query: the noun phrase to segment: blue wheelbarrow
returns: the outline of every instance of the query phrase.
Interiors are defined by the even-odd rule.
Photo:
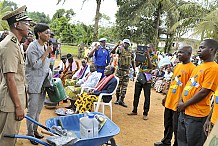
[[[80,139],[80,122],[79,118],[84,117],[84,114],[76,114],[65,116],[59,116],[46,120],[46,126],[43,125],[39,123],[28,117],[24,117],[38,125],[44,129],[56,135],[59,135],[59,137],[62,137],[61,134],[51,129],[55,126],[60,126],[64,129],[68,131],[72,131],[77,138],[77,140],[73,139],[73,143],[69,141],[62,145],[71,146],[96,146],[109,145],[116,146],[116,143],[113,137],[118,134],[119,134],[120,130],[120,129],[116,124],[103,114],[98,112],[91,112],[95,115],[99,115],[103,116],[106,120],[105,124],[103,126],[99,132],[97,137]],[[43,145],[48,146],[52,146],[56,144],[50,142],[49,138],[46,138],[47,142],[45,142],[36,138],[30,136],[18,135],[5,135],[5,137],[14,138],[21,138],[26,139],[33,140]],[[63,137],[61,140],[63,141]]]

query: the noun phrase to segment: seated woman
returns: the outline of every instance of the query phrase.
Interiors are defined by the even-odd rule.
[[[159,69],[155,74],[153,78],[153,81],[152,86],[156,87],[157,86],[162,84],[162,81],[164,77],[165,73],[163,69],[163,67],[160,67]]]
[[[111,93],[115,90],[117,83],[117,81],[114,75],[115,69],[113,66],[110,65],[106,67],[104,73],[105,77],[98,83],[94,90],[89,90],[89,92],[88,93],[84,93],[81,95],[79,97],[76,101],[75,104],[77,112],[82,113],[86,111],[91,111],[93,106],[93,103],[98,101],[98,96],[102,93]],[[102,98],[104,102],[110,102],[110,101],[112,98],[112,96],[103,96]]]
[[[85,87],[94,88],[97,84],[99,81],[101,77],[101,73],[98,73],[96,70],[95,64],[91,64],[90,67],[90,72],[84,77],[86,78],[81,79],[77,82],[75,86],[68,86],[65,88],[66,94],[67,95],[69,100],[71,101],[71,105],[65,108],[73,108],[73,104],[74,106],[73,99],[75,102],[75,100],[77,96],[77,94],[79,94],[81,90],[81,87]]]
[[[169,67],[168,67],[166,72],[165,73],[164,78],[165,76],[165,78],[162,84],[162,92],[165,96],[167,94],[170,86],[171,79],[173,75],[172,69]]]
[[[84,58],[81,62],[82,65],[79,70],[78,69],[74,75],[73,75],[72,79],[66,79],[65,82],[65,86],[74,86],[79,80],[84,79],[86,75],[90,72],[90,68],[85,59]]]
[[[79,68],[79,66],[78,62],[73,60],[73,56],[71,54],[67,54],[67,56],[66,69],[64,70],[63,71],[60,76],[60,78],[62,81],[63,85],[65,85],[65,80],[67,79],[71,79],[72,77]]]

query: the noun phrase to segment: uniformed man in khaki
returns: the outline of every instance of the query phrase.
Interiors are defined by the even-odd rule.
[[[134,75],[135,73],[135,68],[134,55],[130,49],[129,48],[129,47],[131,44],[129,39],[125,39],[122,41],[124,45],[120,46],[119,47],[120,43],[119,41],[118,45],[110,52],[114,54],[116,47],[117,49],[116,53],[119,55],[118,60],[118,68],[116,74],[116,75],[119,79],[119,84],[116,91],[116,95],[117,99],[115,102],[115,104],[118,104],[124,107],[128,107],[127,106],[124,101],[124,100],[126,93],[129,80],[129,72],[131,64],[134,70]]]
[[[9,34],[4,40],[0,42],[0,69],[3,74],[2,81],[0,85],[0,146],[14,146],[17,139],[13,138],[4,137],[4,135],[9,134],[18,134],[20,126],[20,122],[24,117],[24,110],[26,107],[26,97],[25,86],[24,57],[21,51],[20,44],[22,37],[27,37],[30,27],[30,23],[31,19],[26,15],[26,5],[13,11],[7,15],[2,18],[2,20],[7,20],[8,24],[9,24],[10,30]]]

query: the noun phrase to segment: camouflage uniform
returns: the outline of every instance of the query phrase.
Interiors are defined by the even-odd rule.
[[[116,73],[116,76],[119,77],[119,83],[118,87],[116,91],[117,101],[114,103],[118,104],[118,103],[122,105],[120,102],[123,102],[123,100],[125,97],[129,80],[129,72],[131,63],[134,61],[134,56],[131,50],[129,49],[127,50],[122,47],[121,47],[117,49],[117,54],[119,54],[118,61],[118,69]],[[118,99],[120,98],[120,100]],[[118,101],[119,100],[119,103]]]

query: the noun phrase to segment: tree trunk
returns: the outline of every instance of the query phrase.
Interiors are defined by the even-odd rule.
[[[159,1],[158,7],[156,13],[156,20],[155,31],[154,40],[154,44],[157,48],[158,46],[159,40],[158,42],[159,36],[159,32],[160,20],[162,8],[162,1],[163,0]]]
[[[164,48],[164,53],[169,53],[171,50],[174,39],[174,34],[167,34],[167,38],[165,47]]]
[[[96,0],[97,5],[95,18],[94,31],[93,37],[93,41],[97,41],[98,39],[98,27],[100,12],[101,0]]]

